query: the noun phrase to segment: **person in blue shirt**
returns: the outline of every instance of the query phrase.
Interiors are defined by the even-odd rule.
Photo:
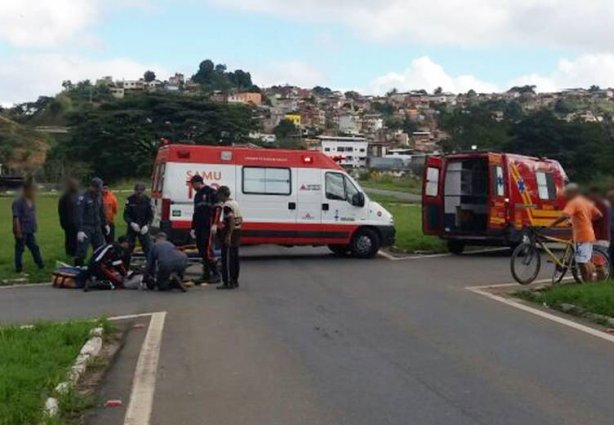
[[[26,246],[30,251],[34,261],[39,269],[44,269],[44,264],[40,250],[35,237],[37,230],[37,223],[35,199],[35,185],[31,182],[26,182],[23,186],[21,195],[12,203],[13,231],[15,242],[15,251],[14,253],[15,269],[17,273],[23,273],[23,256]]]

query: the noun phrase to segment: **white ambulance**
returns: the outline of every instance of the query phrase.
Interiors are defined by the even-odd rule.
[[[392,215],[376,202],[369,200],[356,182],[332,159],[318,151],[275,150],[238,147],[219,147],[170,144],[159,148],[152,177],[152,199],[155,209],[153,228],[165,232],[177,244],[190,244],[189,234],[193,209],[193,190],[189,182],[193,175],[201,175],[206,183],[212,187],[229,186],[234,199],[239,203],[243,214],[242,243],[246,245],[261,244],[327,246],[338,255],[350,254],[362,258],[372,258],[382,246],[389,246],[394,243],[395,231]]]

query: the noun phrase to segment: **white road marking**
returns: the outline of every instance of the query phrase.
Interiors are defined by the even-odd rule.
[[[156,314],[165,313],[167,312],[149,312],[151,313],[130,314],[126,315],[114,316],[106,318],[106,320],[115,321],[122,320],[126,320],[138,318],[143,317],[149,317],[154,315]]]
[[[517,284],[501,284],[499,285],[492,285],[468,287],[464,288],[470,291],[483,296],[537,316],[577,330],[612,343],[614,343],[614,335],[609,334],[595,328],[581,324],[572,320],[561,317],[530,306],[512,299],[493,294],[485,290],[488,288],[508,286]],[[541,283],[549,280],[543,279]],[[535,282],[540,283],[540,280]]]
[[[148,330],[139,355],[133,380],[132,389],[129,403],[124,420],[124,425],[149,425],[153,404],[159,357],[162,339],[162,335],[166,316],[166,312],[152,313]]]
[[[415,255],[403,257],[396,257],[384,251],[379,250],[378,254],[387,259],[391,261],[395,261],[414,260],[420,259],[435,258],[451,256],[453,254],[449,253],[432,254],[424,255]]]
[[[401,257],[397,257],[386,252],[382,250],[378,251],[378,253],[381,256],[391,261],[396,261],[413,260],[445,257],[454,256],[454,254],[450,253],[427,254],[425,255],[414,255]],[[499,252],[504,251],[510,248],[491,248],[479,250],[472,251],[468,251],[460,256],[470,256],[473,254],[479,254]]]

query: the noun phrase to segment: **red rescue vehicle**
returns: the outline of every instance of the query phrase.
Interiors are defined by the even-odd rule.
[[[357,257],[366,258],[374,256],[380,247],[394,244],[395,231],[392,215],[379,204],[369,199],[354,179],[332,159],[321,152],[233,147],[219,147],[171,144],[159,148],[152,179],[152,199],[155,209],[153,227],[167,233],[176,244],[188,244],[193,208],[193,194],[189,179],[196,174],[201,175],[206,183],[214,187],[229,186],[233,197],[240,204],[244,221],[242,227],[242,243],[247,244],[310,245],[326,245],[337,254],[351,253]]]
[[[482,152],[471,152],[440,156],[431,156],[426,159],[422,194],[423,234],[438,236],[448,241],[449,250],[454,253],[461,253],[466,245],[488,245],[511,246],[521,241],[523,227],[547,226],[559,215],[565,204],[562,191],[567,181],[566,173],[558,162],[554,160],[504,153]]]

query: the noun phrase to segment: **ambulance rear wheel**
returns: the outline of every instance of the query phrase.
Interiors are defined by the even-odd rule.
[[[368,228],[363,228],[356,231],[352,239],[350,247],[352,255],[357,258],[371,258],[375,256],[379,250],[381,244],[379,236],[375,230]]]
[[[465,246],[465,242],[457,240],[448,240],[447,243],[448,251],[456,255],[460,255],[463,253]]]
[[[350,252],[350,246],[346,245],[328,245],[329,250],[334,254],[339,257],[348,255]]]

